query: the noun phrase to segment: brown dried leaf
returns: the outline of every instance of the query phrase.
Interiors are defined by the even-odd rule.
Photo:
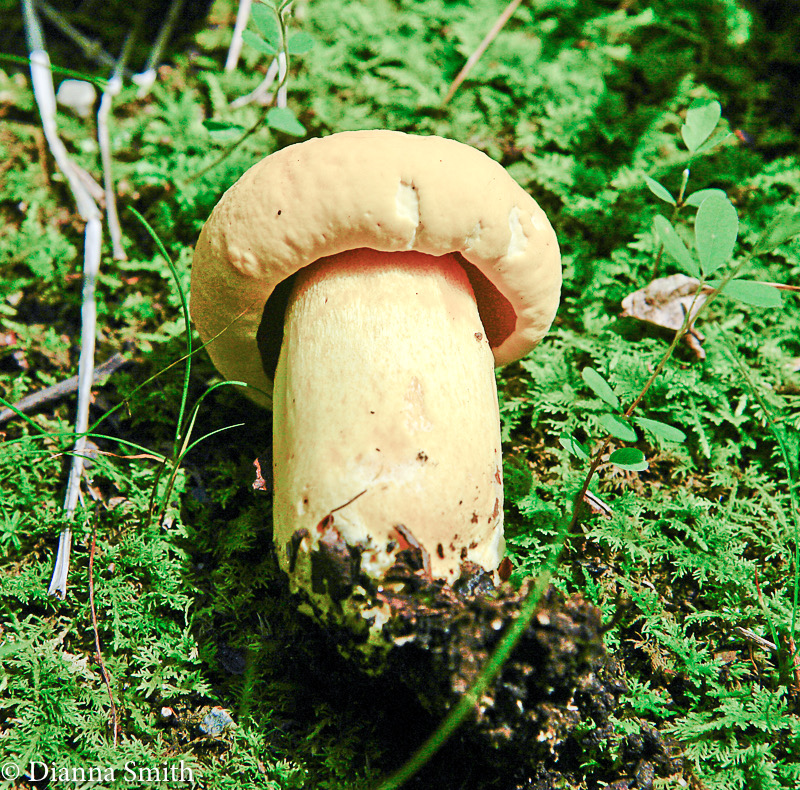
[[[676,331],[682,326],[686,315],[691,307],[700,284],[698,280],[682,274],[677,274],[654,280],[644,288],[629,294],[622,302],[623,316],[631,317]],[[702,293],[694,305],[695,316],[706,297]]]
[[[654,280],[645,287],[630,294],[622,301],[622,317],[630,317],[678,332],[683,324],[686,316],[691,310],[692,320],[706,300],[706,294],[702,293],[696,297],[697,292],[701,285],[699,280],[683,274],[676,274]],[[706,338],[690,324],[686,339],[699,358],[703,359],[706,355],[700,343]]]

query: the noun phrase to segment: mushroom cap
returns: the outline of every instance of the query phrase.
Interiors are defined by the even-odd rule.
[[[362,247],[383,251],[414,250],[435,256],[456,253],[467,271],[496,364],[501,366],[524,356],[540,341],[552,323],[560,298],[561,268],[557,238],[542,209],[497,162],[468,145],[435,136],[415,136],[392,130],[343,132],[289,146],[255,164],[223,195],[203,228],[194,253],[191,288],[191,315],[215,366],[228,379],[245,381],[262,391],[247,389],[248,395],[269,406],[273,384],[263,365],[257,335],[267,301],[279,283],[320,258]]]

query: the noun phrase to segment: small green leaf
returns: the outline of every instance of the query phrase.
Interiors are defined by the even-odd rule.
[[[658,182],[646,175],[644,177],[646,184],[652,193],[662,200],[676,206],[676,201],[672,196],[670,192]]]
[[[582,460],[587,460],[590,458],[588,449],[573,436],[570,434],[564,433],[559,438],[560,444],[569,452]]]
[[[635,448],[621,448],[614,451],[609,458],[610,462],[627,471],[643,471],[648,468],[648,464],[643,453],[639,450]]]
[[[273,52],[278,52],[281,48],[281,40],[280,27],[277,20],[275,10],[261,3],[253,3],[251,10],[251,16],[256,26],[264,38],[265,42],[273,47]]]
[[[723,190],[711,188],[696,191],[688,196],[684,201],[684,205],[699,207],[703,201],[709,197],[715,196],[721,198],[727,198],[726,194]]]
[[[695,154],[701,154],[711,150],[719,146],[734,135],[731,133],[727,133],[723,131],[719,131],[696,149]]]
[[[289,53],[293,55],[302,55],[309,51],[314,46],[314,40],[308,33],[300,32],[293,35],[289,38],[287,48]]]
[[[581,375],[583,380],[598,397],[613,408],[620,409],[620,402],[608,383],[596,370],[590,367],[587,367],[582,370]]]
[[[700,277],[700,270],[696,261],[683,242],[680,238],[672,225],[666,218],[661,215],[656,215],[654,222],[656,230],[667,252],[679,265],[683,270],[692,276],[698,278]]]
[[[774,308],[782,306],[782,297],[780,291],[773,286],[762,282],[743,280],[730,280],[721,293],[749,305],[760,307],[770,307]],[[721,283],[720,279],[707,284],[714,288],[718,288]]]
[[[712,196],[702,202],[698,210],[695,222],[695,235],[697,252],[704,275],[708,276],[717,270],[731,259],[738,234],[738,216],[736,210],[727,198],[721,198]]]
[[[301,136],[306,133],[306,129],[297,119],[293,112],[288,107],[274,107],[267,112],[267,124],[274,130],[295,136]]]
[[[559,439],[560,444],[572,454],[579,458],[581,460],[588,460],[590,456],[588,448],[587,448],[573,436],[569,434],[563,434]]]
[[[212,140],[221,144],[240,136],[246,131],[245,127],[237,124],[222,121],[208,120],[204,120],[203,124]]]
[[[244,30],[242,34],[242,38],[245,43],[257,50],[265,54],[274,55],[278,52],[277,48],[272,45],[250,30]]]
[[[617,415],[611,414],[603,414],[598,417],[598,423],[611,435],[623,441],[634,442],[638,439],[636,432],[625,419]]]
[[[757,255],[769,252],[782,244],[800,232],[800,208],[794,207],[784,207],[777,216],[767,227],[761,235],[754,246],[753,253]]]
[[[635,421],[638,425],[658,437],[671,442],[684,442],[687,438],[685,433],[679,429],[659,421],[640,417],[636,417]]]
[[[245,131],[245,127],[238,124],[222,121],[207,119],[203,121],[204,127],[210,132],[232,132],[241,133]]]
[[[713,101],[696,104],[687,111],[686,120],[681,129],[681,136],[690,152],[695,152],[700,146],[711,134],[719,122],[721,115],[721,107],[718,101]]]

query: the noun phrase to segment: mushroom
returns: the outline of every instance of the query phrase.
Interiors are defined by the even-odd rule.
[[[494,368],[525,356],[547,332],[559,302],[561,270],[557,238],[543,211],[500,165],[472,147],[447,139],[388,131],[343,132],[286,147],[256,164],[222,197],[202,230],[194,255],[191,290],[192,317],[216,367],[225,377],[250,383],[247,395],[273,409],[274,540],[280,565],[320,618],[365,619],[370,627],[386,621],[364,590],[379,584],[404,551],[418,556],[423,575],[452,584],[468,562],[495,576],[504,553],[501,442]]]

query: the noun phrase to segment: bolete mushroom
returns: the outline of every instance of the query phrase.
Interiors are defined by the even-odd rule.
[[[386,619],[365,593],[364,579],[378,584],[402,551],[414,550],[422,560],[421,572],[451,584],[467,561],[494,575],[504,554],[501,442],[494,368],[525,356],[547,332],[559,302],[561,270],[557,238],[543,211],[500,165],[472,147],[451,140],[386,131],[343,132],[286,147],[256,164],[223,196],[203,228],[193,257],[191,315],[214,363],[226,378],[250,382],[252,399],[273,408],[274,541],[280,565],[319,616],[379,625]]]

